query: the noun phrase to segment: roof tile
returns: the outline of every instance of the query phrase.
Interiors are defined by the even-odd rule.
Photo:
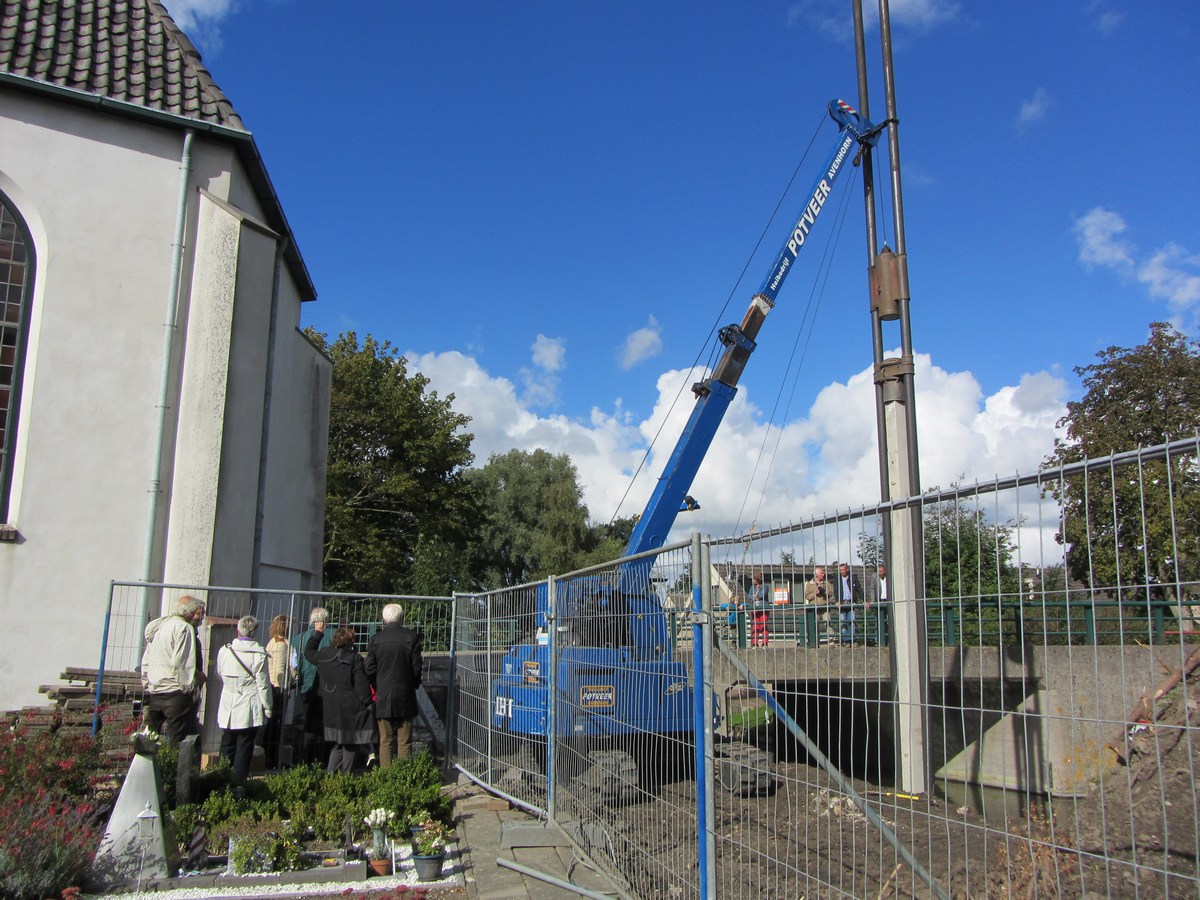
[[[193,44],[171,18],[160,0],[0,0],[0,71],[142,105],[207,122],[244,130],[242,120],[210,75]]]

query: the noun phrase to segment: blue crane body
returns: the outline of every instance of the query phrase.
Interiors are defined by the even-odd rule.
[[[615,579],[591,576],[559,583],[554,622],[550,621],[547,588],[541,584],[536,593],[535,634],[504,656],[502,673],[492,685],[492,725],[521,736],[547,737],[550,652],[548,630],[558,629],[555,728],[557,737],[626,737],[635,735],[691,733],[694,729],[693,697],[685,666],[671,652],[666,615],[650,582],[653,554],[622,564]],[[721,328],[719,338],[726,350],[707,378],[693,386],[695,407],[631,536],[625,556],[635,556],[663,546],[680,510],[687,507],[691,485],[731,401],[762,324],[855,146],[874,146],[880,130],[842,100],[829,103],[829,114],[839,126],[838,139],[809,194],[807,202],[740,323]]]

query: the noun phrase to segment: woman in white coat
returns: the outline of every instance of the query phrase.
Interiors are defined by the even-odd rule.
[[[267,651],[252,638],[258,627],[258,619],[248,615],[238,620],[237,637],[218,651],[216,669],[222,684],[216,723],[224,730],[221,743],[221,755],[232,761],[235,791],[240,794],[248,777],[257,731],[271,714],[272,694],[268,674]]]

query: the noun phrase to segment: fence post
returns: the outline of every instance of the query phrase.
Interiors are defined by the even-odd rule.
[[[1084,606],[1085,624],[1085,637],[1087,646],[1095,646],[1097,642],[1095,612],[1095,606],[1093,601],[1089,599]]]
[[[449,646],[449,659],[447,681],[445,736],[445,743],[443,763],[443,772],[448,773],[452,770],[456,753],[457,731],[457,667],[458,649],[457,645],[458,627],[458,592],[451,594],[450,603],[451,616]]]
[[[946,646],[957,646],[959,642],[957,619],[952,605],[943,605],[943,644]]]
[[[1164,614],[1162,602],[1150,601],[1151,607],[1152,635],[1152,643],[1159,643],[1163,642],[1165,633]]]
[[[551,576],[546,581],[548,614],[546,627],[548,635],[547,657],[549,662],[549,670],[547,674],[546,727],[546,805],[547,817],[551,822],[555,821],[556,809],[556,778],[555,767],[557,752],[556,728],[558,631],[556,602],[557,598],[557,577]]]
[[[692,534],[693,636],[693,688],[695,747],[696,793],[698,824],[698,871],[700,878],[700,898],[715,898],[715,814],[712,791],[715,787],[714,772],[713,696],[712,673],[712,630],[710,592],[707,588],[710,577],[709,556],[710,550],[701,540],[699,532]]]
[[[115,590],[115,582],[110,582],[110,589],[102,633],[100,658],[95,689],[92,728],[93,737],[98,733],[100,725],[100,709],[105,667],[107,655],[107,645],[112,611],[113,597]],[[140,658],[134,662],[140,668]]]

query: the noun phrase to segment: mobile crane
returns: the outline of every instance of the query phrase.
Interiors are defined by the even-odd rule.
[[[685,736],[694,732],[693,697],[685,666],[671,651],[666,614],[650,583],[653,553],[622,564],[616,579],[585,577],[560,584],[552,618],[547,585],[540,585],[536,595],[535,633],[504,655],[502,673],[492,686],[492,726],[526,738],[545,738],[551,725],[558,739],[585,738],[594,786],[614,800],[628,799],[628,787],[638,783],[638,761],[628,748],[648,735]],[[692,386],[696,405],[626,546],[625,557],[636,557],[663,545],[679,511],[694,504],[687,492],[731,402],[762,325],[847,162],[859,163],[853,148],[874,146],[881,130],[842,100],[833,100],[827,110],[839,127],[837,140],[798,217],[740,323],[721,328],[717,336],[726,349],[708,377]],[[775,785],[757,751],[741,748],[739,775],[721,778],[724,786],[741,794],[765,793]],[[556,705],[549,707],[551,651],[549,633],[553,628],[557,637]]]

